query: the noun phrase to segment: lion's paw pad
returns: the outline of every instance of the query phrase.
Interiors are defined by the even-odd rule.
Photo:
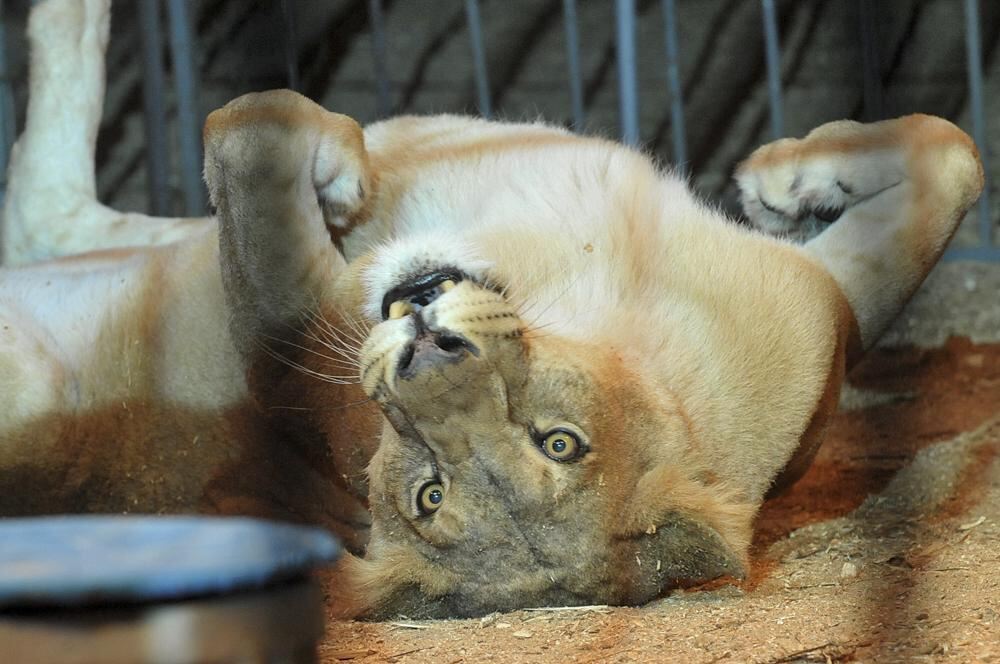
[[[837,220],[844,211],[901,181],[904,165],[893,151],[832,152],[802,156],[803,149],[789,149],[788,142],[782,141],[762,148],[743,164],[736,177],[744,211],[753,225],[766,233],[800,241],[808,240]]]

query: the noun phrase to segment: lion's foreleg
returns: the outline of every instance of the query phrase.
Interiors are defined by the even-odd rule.
[[[303,312],[318,302],[326,302],[335,276],[345,263],[331,242],[331,233],[358,221],[371,185],[361,128],[352,119],[326,111],[309,100],[288,90],[242,96],[209,116],[205,129],[205,176],[219,220],[223,280],[232,317],[231,328],[238,346],[245,355],[253,352],[261,339],[285,333],[299,322]]]

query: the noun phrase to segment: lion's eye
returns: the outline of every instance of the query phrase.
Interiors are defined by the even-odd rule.
[[[583,449],[577,436],[565,430],[555,430],[545,435],[541,442],[542,451],[550,458],[556,461],[569,461],[579,457]]]
[[[419,512],[423,515],[428,515],[433,513],[438,510],[444,499],[444,488],[442,484],[436,480],[425,483],[419,490],[417,494],[417,505]]]

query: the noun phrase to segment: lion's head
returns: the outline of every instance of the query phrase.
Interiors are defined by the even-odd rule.
[[[395,283],[369,281],[370,290],[383,293],[378,319],[360,353],[363,389],[379,403],[389,424],[369,468],[373,525],[365,561],[353,561],[348,581],[363,585],[367,616],[465,616],[525,606],[645,602],[677,583],[742,575],[752,509],[737,500],[686,452],[691,442],[690,423],[676,398],[647,381],[637,361],[599,339],[587,340],[534,327],[525,321],[503,288],[478,263],[446,264],[394,255],[394,268]]]

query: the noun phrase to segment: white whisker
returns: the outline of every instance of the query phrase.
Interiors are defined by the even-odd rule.
[[[367,333],[358,336],[354,334],[350,334],[343,330],[335,326],[320,312],[317,312],[311,319],[315,324],[321,327],[323,332],[345,348],[357,354],[360,348],[364,343]]]
[[[265,338],[302,350],[322,358],[332,363],[341,365],[345,368],[358,368],[358,365],[354,364],[349,364],[339,359],[331,357],[315,350],[288,340],[266,335]]]
[[[310,331],[306,331],[305,336],[340,356],[343,359],[335,358],[330,358],[324,355],[329,360],[350,368],[360,368],[360,363],[358,359],[358,355],[353,355],[342,347],[330,343],[329,341],[321,339]],[[316,354],[323,355],[314,351],[312,351]]]
[[[258,342],[259,347],[272,358],[290,367],[300,371],[305,374],[328,383],[344,385],[354,385],[359,383],[358,377],[335,376],[322,373],[308,368],[280,354],[262,342]]]

